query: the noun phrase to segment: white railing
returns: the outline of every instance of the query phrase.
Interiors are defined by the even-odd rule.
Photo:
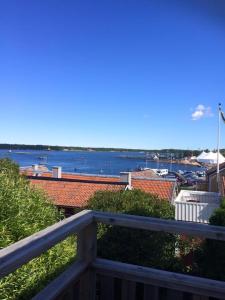
[[[192,191],[188,191],[182,190],[174,201],[175,209],[175,220],[194,222],[201,223],[209,223],[209,218],[213,213],[215,209],[219,207],[220,203],[220,196],[218,193],[206,192]]]
[[[213,213],[216,208],[218,208],[218,205],[214,204],[198,203],[192,203],[176,202],[175,205],[175,219],[180,221],[184,221],[202,223],[209,223],[209,219]]]

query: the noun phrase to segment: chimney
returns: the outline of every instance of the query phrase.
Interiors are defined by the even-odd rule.
[[[62,173],[62,168],[60,167],[56,167],[58,166],[52,168],[52,177],[55,178],[61,178],[62,176],[61,177]]]
[[[126,189],[130,190],[132,189],[131,180],[131,172],[120,172],[120,181],[126,183],[127,183]]]

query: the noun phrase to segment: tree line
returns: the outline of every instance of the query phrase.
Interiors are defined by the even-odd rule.
[[[137,149],[124,148],[102,147],[94,147],[68,146],[48,145],[36,144],[38,145],[21,144],[17,144],[1,143],[0,145],[0,149],[5,150],[28,150],[49,151],[47,150],[60,151],[66,150],[71,151],[92,151],[90,150],[97,151],[113,151],[124,152],[128,151],[133,152],[156,153],[161,154],[168,154],[172,153],[174,157],[180,158],[185,157],[196,156],[200,154],[203,150],[196,149],[190,150],[192,149],[175,149],[171,148],[165,149]],[[225,149],[221,149],[221,153],[225,155]],[[204,149],[204,151],[209,152],[209,149]]]

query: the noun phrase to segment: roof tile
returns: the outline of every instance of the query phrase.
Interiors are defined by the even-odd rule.
[[[31,184],[45,190],[50,199],[52,199],[53,203],[58,206],[71,207],[85,207],[89,199],[93,196],[96,191],[115,191],[124,190],[127,184],[121,184],[119,177],[114,177],[92,176],[71,174],[67,174],[63,173],[63,178],[59,180],[53,179],[55,178],[50,179],[48,174],[44,177],[29,177]],[[154,194],[164,199],[171,200],[174,188],[175,183],[174,181],[158,179],[148,179],[138,178],[134,177],[136,178],[132,178],[132,186],[133,188],[142,190],[148,193]],[[63,179],[74,179],[74,181],[63,181]]]

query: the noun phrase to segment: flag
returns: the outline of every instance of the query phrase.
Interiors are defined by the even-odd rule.
[[[221,110],[220,114],[221,112],[221,117],[224,123],[225,123],[225,117],[223,112]]]
[[[218,106],[218,127],[217,144],[217,184],[218,192],[220,192],[220,169],[219,164],[220,166],[219,162],[220,146],[220,118],[222,119],[225,124],[225,117],[223,112],[221,108],[221,103],[219,103]]]
[[[221,109],[221,104],[219,104],[219,109],[221,118],[225,124],[225,115],[223,111]]]

